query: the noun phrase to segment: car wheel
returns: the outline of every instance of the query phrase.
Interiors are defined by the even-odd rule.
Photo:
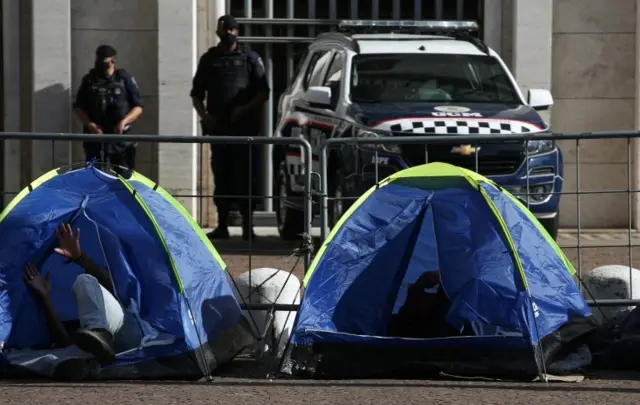
[[[285,171],[280,169],[274,183],[274,204],[279,234],[282,239],[288,241],[299,240],[304,230],[304,215],[303,211],[287,206],[286,202],[288,198],[295,196],[290,189],[288,176]]]
[[[557,240],[559,229],[560,216],[558,212],[554,218],[549,218],[539,219],[540,222],[554,240]]]

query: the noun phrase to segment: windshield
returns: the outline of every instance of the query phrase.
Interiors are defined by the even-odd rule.
[[[373,102],[452,102],[469,103],[478,102],[521,103],[519,96],[497,58],[485,55],[417,54],[368,54],[353,57],[351,81],[351,101],[360,103]]]

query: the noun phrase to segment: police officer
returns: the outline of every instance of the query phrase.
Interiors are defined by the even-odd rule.
[[[140,98],[140,91],[134,78],[124,69],[116,68],[116,50],[110,45],[100,45],[96,50],[95,65],[83,78],[73,106],[75,114],[84,126],[84,133],[99,134],[125,134],[130,130],[131,124],[139,118],[143,111],[143,105]],[[131,169],[135,169],[136,144],[129,142],[111,142],[107,143],[90,141],[83,144],[87,161],[95,160],[103,162],[108,162],[116,166],[124,166]]]
[[[218,18],[217,33],[221,42],[215,47],[210,48],[200,59],[190,94],[195,109],[200,117],[204,135],[222,135],[257,136],[260,132],[263,105],[268,98],[270,90],[266,77],[263,64],[258,54],[238,43],[239,30],[237,21],[230,14]],[[254,146],[252,150],[253,161],[249,161],[249,154],[247,145],[232,145],[212,144],[211,149],[212,154],[211,165],[215,180],[214,202],[218,212],[218,227],[207,236],[211,238],[229,238],[228,223],[229,212],[235,203],[243,217],[243,239],[255,238],[250,219],[255,208],[255,198],[249,203],[249,184],[257,185],[257,176],[259,149]],[[257,187],[252,187],[251,194],[255,197]],[[226,198],[222,196],[233,196],[236,198]],[[204,103],[206,97],[206,108]]]

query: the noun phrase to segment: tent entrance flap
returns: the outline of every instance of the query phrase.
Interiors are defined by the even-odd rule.
[[[415,238],[420,219],[428,204],[429,193],[398,186],[388,188],[399,188],[394,193],[390,190],[381,189],[374,197],[364,203],[358,213],[350,218],[350,223],[341,228],[325,251],[325,257],[334,257],[333,268],[318,267],[312,278],[325,281],[316,284],[315,288],[307,288],[305,296],[314,298],[319,305],[325,302],[329,305],[321,316],[311,316],[300,319],[300,323],[312,329],[334,330],[363,335],[384,335],[400,282],[407,265],[402,263],[408,249]],[[327,277],[336,268],[344,269],[339,277]]]

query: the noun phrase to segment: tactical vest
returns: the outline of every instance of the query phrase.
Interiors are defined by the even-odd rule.
[[[130,109],[125,82],[117,70],[115,74],[112,78],[107,78],[97,75],[91,75],[89,86],[91,95],[90,100],[90,107],[88,113],[90,119],[102,127],[110,133],[114,126],[126,116]]]
[[[220,114],[227,114],[236,106],[247,103],[250,99],[248,92],[248,88],[250,79],[248,61],[248,52],[244,49],[239,49],[235,52],[224,54],[215,49],[210,61],[209,72],[209,81],[207,107],[210,112]]]

